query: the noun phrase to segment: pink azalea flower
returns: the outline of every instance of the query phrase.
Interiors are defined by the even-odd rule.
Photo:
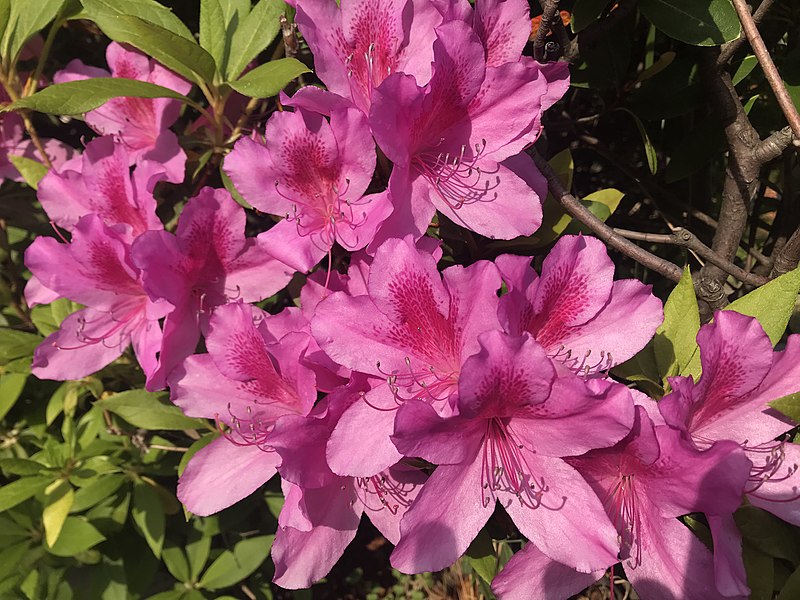
[[[26,251],[25,262],[38,282],[57,297],[65,297],[88,307],[67,316],[58,331],[50,335],[36,350],[31,372],[39,378],[61,380],[78,379],[93,373],[115,360],[132,343],[139,363],[150,380],[156,368],[156,355],[161,345],[161,331],[158,322],[172,307],[162,300],[151,301],[143,288],[139,269],[133,264],[130,254],[130,241],[124,226],[108,227],[97,214],[89,214],[78,220],[73,230],[71,244],[62,244],[49,237],[38,237]]]
[[[116,143],[111,136],[102,136],[89,142],[82,156],[66,163],[61,169],[49,171],[39,184],[38,197],[44,209],[55,224],[69,231],[73,229],[78,220],[85,215],[92,213],[98,214],[107,225],[124,225],[129,232],[131,241],[145,231],[163,229],[162,223],[156,215],[156,202],[152,192],[157,182],[165,178],[164,167],[157,163],[145,161],[138,165],[131,175],[129,156],[124,145]]]
[[[669,379],[673,392],[662,399],[657,406],[666,423],[686,433],[698,448],[703,449],[718,440],[732,440],[742,447],[753,465],[745,491],[749,503],[766,510],[795,525],[800,525],[800,450],[796,444],[776,440],[796,425],[769,407],[767,402],[800,391],[800,336],[790,336],[783,352],[773,352],[771,343],[757,320],[731,311],[716,312],[713,323],[702,327],[697,337],[702,365],[702,375],[696,384],[691,378],[676,377]],[[719,588],[741,593],[747,586],[740,550],[741,539],[734,523],[729,519],[708,519],[715,539],[715,558]],[[728,539],[730,543],[719,543],[718,538]]]
[[[178,497],[191,512],[205,516],[219,511],[246,497],[274,475],[280,458],[270,445],[270,436],[276,421],[285,415],[309,413],[316,399],[315,376],[302,362],[311,339],[310,335],[300,332],[287,334],[278,341],[273,341],[263,310],[240,302],[216,308],[210,319],[206,341],[208,353],[189,357],[182,366],[173,370],[169,381],[173,401],[189,416],[213,419],[227,427],[222,436],[201,450],[190,460],[178,483]]]
[[[298,0],[296,20],[313,53],[315,72],[332,92],[348,98],[361,110],[368,114],[374,89],[391,73],[400,72],[411,74],[423,85],[431,76],[432,45],[435,35],[435,27],[441,23],[442,17],[428,0],[344,0],[340,5],[322,0]]]
[[[331,436],[328,446],[328,461],[334,472],[343,475],[371,476],[397,462],[402,457],[390,440],[397,407],[410,398],[433,403],[440,414],[448,415],[453,412],[459,374],[464,361],[479,349],[477,336],[484,331],[499,328],[496,313],[499,275],[493,263],[481,261],[469,267],[453,266],[439,274],[434,257],[415,248],[411,240],[392,239],[380,246],[370,267],[366,295],[351,296],[341,292],[333,293],[318,305],[312,324],[312,333],[323,350],[335,361],[353,370],[383,379],[385,383],[376,386],[346,410]]]
[[[244,198],[258,210],[286,218],[260,236],[270,246],[275,257],[299,271],[308,272],[337,243],[348,250],[358,250],[371,242],[379,225],[392,210],[386,193],[364,196],[375,168],[375,151],[364,114],[354,108],[334,108],[330,111],[330,123],[320,114],[298,107],[292,112],[275,112],[266,125],[266,145],[249,138],[241,138],[225,161],[225,169]]]
[[[537,192],[501,162],[520,152],[540,130],[540,110],[548,93],[548,83],[542,71],[517,62],[487,68],[484,48],[475,32],[463,21],[451,21],[437,27],[438,37],[434,44],[433,76],[424,87],[411,75],[396,73],[390,76],[375,90],[370,117],[370,125],[376,141],[383,152],[394,164],[389,184],[395,211],[382,227],[378,237],[397,237],[412,233],[418,237],[424,233],[436,209],[458,224],[488,237],[505,239],[531,234],[541,224],[541,200]],[[535,169],[529,160],[527,169]]]
[[[131,163],[149,160],[161,163],[165,166],[169,181],[182,182],[184,176],[185,154],[179,145],[177,136],[168,129],[178,119],[181,106],[179,100],[164,98],[137,98],[121,97],[110,100],[101,107],[86,114],[86,122],[99,134],[112,134],[126,146]],[[106,59],[111,71],[86,65],[79,59],[72,60],[64,70],[57,72],[54,77],[54,83],[101,77],[116,77],[140,80],[166,87],[182,94],[188,93],[191,88],[190,83],[138,52],[112,41],[106,49]]]
[[[521,532],[550,557],[581,571],[596,570],[616,561],[618,547],[616,531],[606,517],[602,505],[580,474],[561,458],[612,445],[629,432],[633,418],[633,404],[625,386],[598,381],[588,383],[566,371],[559,375],[542,347],[528,336],[513,338],[495,330],[479,336],[481,351],[465,361],[458,384],[458,415],[443,419],[426,401],[409,400],[398,410],[392,439],[403,456],[420,457],[438,466],[401,523],[401,540],[392,555],[392,565],[405,573],[441,570],[461,556],[495,510],[496,501],[500,502]]]
[[[206,187],[195,197],[189,200],[181,215],[174,235],[165,231],[147,231],[136,239],[132,248],[133,261],[142,269],[144,286],[152,298],[163,298],[176,308],[164,322],[164,337],[157,370],[148,389],[160,389],[172,369],[194,352],[201,332],[206,327],[211,310],[215,307],[240,299],[246,302],[258,301],[277,292],[287,284],[293,273],[287,266],[276,260],[256,240],[244,237],[245,212],[225,190]]]
[[[575,371],[588,375],[604,371],[632,357],[648,343],[663,320],[663,309],[660,301],[652,295],[650,286],[633,279],[613,281],[614,267],[603,243],[596,238],[580,236],[563,236],[544,260],[541,277],[531,268],[529,257],[504,255],[495,260],[510,291],[500,299],[500,321],[510,335],[531,334],[547,351],[549,356]]]
[[[425,477],[420,471],[401,465],[394,465],[370,477],[341,477],[329,470],[325,459],[326,443],[343,410],[359,399],[359,395],[369,389],[369,382],[362,376],[358,376],[348,385],[332,393],[306,417],[286,416],[277,421],[271,442],[283,460],[278,470],[284,480],[285,503],[279,518],[279,526],[272,550],[272,557],[276,567],[274,582],[283,587],[293,589],[308,587],[326,575],[355,536],[362,514],[366,514],[372,522],[391,543],[399,541],[399,523],[416,496]]]
[[[684,441],[680,432],[666,426],[655,426],[643,408],[637,406],[633,430],[613,448],[593,450],[585,455],[568,460],[583,476],[604,504],[608,515],[617,528],[623,545],[621,556],[627,575],[640,597],[688,600],[720,599],[725,597],[716,589],[711,552],[676,517],[695,512],[730,515],[738,506],[751,464],[734,442],[719,442],[703,453]],[[577,593],[616,562],[616,558],[593,567],[596,573],[569,575],[566,561],[549,562],[546,549],[533,539],[534,548],[528,547],[513,558],[492,584],[500,599],[509,600],[535,597],[564,598]]]

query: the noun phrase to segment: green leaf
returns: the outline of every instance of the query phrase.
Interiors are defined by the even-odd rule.
[[[673,38],[692,45],[705,46],[715,46],[737,39],[741,33],[741,25],[737,14],[730,0],[640,0],[639,7],[641,13],[654,25],[664,33]]]
[[[138,17],[126,15],[110,15],[95,19],[98,25],[106,35],[115,41],[130,44],[182,76],[197,83],[213,83],[216,67],[213,57],[192,39],[188,39]]]
[[[699,358],[696,337],[700,327],[699,310],[690,269],[686,267],[680,281],[672,291],[664,306],[664,320],[657,330],[653,342],[656,362],[661,379],[665,382],[667,377],[678,375],[692,375],[697,379],[699,372],[699,360],[692,361],[695,355]]]
[[[223,185],[225,188],[231,195],[234,200],[245,209],[251,209],[253,208],[236,189],[233,182],[224,170],[224,161],[222,166],[220,164],[220,174]]]
[[[9,24],[10,13],[11,9],[11,0],[0,0],[0,40],[4,39],[6,34],[6,30]],[[0,45],[0,51],[4,51],[6,45]]]
[[[613,214],[618,207],[621,200],[625,194],[614,188],[608,188],[593,192],[580,200],[582,204],[588,208],[597,218],[604,222]],[[565,213],[565,217],[553,228],[560,234],[565,233],[569,234],[586,233],[592,233],[589,229]],[[561,228],[564,222],[568,224],[562,229]]]
[[[637,115],[628,109],[624,108],[619,109],[629,114],[633,118],[641,137],[643,141],[648,168],[652,174],[656,174],[658,166],[658,160],[657,153],[651,141],[644,125]]]
[[[48,477],[35,476],[22,478],[0,487],[0,513],[9,509],[34,496],[45,489],[53,480]]]
[[[171,574],[180,582],[190,582],[190,574],[188,562],[185,554],[181,548],[173,543],[168,542],[164,547],[162,553],[162,560]]]
[[[800,392],[790,394],[769,402],[769,406],[795,421],[800,423]]]
[[[748,586],[752,589],[749,600],[772,600],[773,596],[774,582],[774,559],[760,552],[747,543],[743,543],[742,551]]]
[[[772,342],[773,346],[781,339],[791,318],[797,297],[800,292],[800,267],[771,281],[729,304],[724,310],[732,310],[757,319]]]
[[[0,328],[0,365],[6,364],[12,360],[32,356],[35,349],[44,338],[35,334],[30,333],[7,328]]]
[[[560,205],[549,192],[543,204],[543,219],[540,228],[531,238],[535,246],[544,246],[555,240],[566,227],[571,219],[564,212]],[[549,163],[566,189],[570,191],[574,170],[574,163],[569,149],[565,149],[550,159]]]
[[[34,10],[28,0],[11,0],[7,23],[0,46],[0,54],[11,62],[15,62],[19,53],[30,38],[42,29],[57,16],[66,0],[38,0]]]
[[[5,458],[0,460],[0,467],[5,475],[12,474],[22,476],[35,475],[48,468],[44,465],[34,460],[18,458]]]
[[[135,427],[151,430],[179,430],[205,427],[204,422],[184,416],[178,407],[167,402],[165,393],[153,393],[142,390],[131,390],[113,395],[96,403],[101,408],[116,414]]]
[[[570,25],[574,33],[580,32],[599,18],[609,3],[609,0],[577,0],[573,6]]]
[[[101,477],[76,491],[71,513],[81,512],[94,506],[117,491],[127,480],[126,475],[116,474],[110,474]]]
[[[651,396],[655,398],[659,398],[663,395],[664,391],[662,387],[654,352],[654,344],[652,339],[642,350],[629,360],[613,368],[612,373],[616,376],[631,382],[635,382],[646,388],[646,392]]]
[[[752,506],[743,506],[737,510],[734,516],[738,528],[742,534],[744,540],[750,543],[753,547],[770,556],[787,560],[796,565],[800,560],[800,547],[792,526],[762,509]]]
[[[280,28],[279,17],[286,9],[285,3],[281,0],[260,0],[235,31],[231,43],[230,54],[226,71],[224,75],[228,81],[236,79],[253,59],[273,41]]]
[[[197,581],[208,559],[210,551],[212,536],[207,534],[195,527],[190,530],[185,548],[188,561],[190,578],[191,581]]]
[[[95,109],[114,97],[129,97],[152,98],[164,97],[173,98],[186,102],[191,102],[187,97],[165,87],[142,81],[123,78],[104,77],[73,81],[52,85],[30,96],[22,98],[8,106],[6,110],[29,109],[44,113],[62,115],[78,115]]]
[[[800,567],[798,567],[790,576],[785,583],[778,595],[776,600],[795,600],[800,597]]]
[[[48,171],[48,167],[36,160],[30,159],[23,156],[19,156],[8,154],[8,158],[29,186],[35,190],[38,189],[38,185],[41,180]]]
[[[131,516],[141,531],[145,539],[156,557],[160,558],[164,541],[165,527],[165,518],[163,506],[156,491],[150,486],[144,483],[138,483],[134,486]]]
[[[45,503],[42,518],[45,531],[45,539],[48,546],[52,548],[61,534],[63,526],[72,506],[74,499],[74,490],[66,480],[59,480],[47,487],[45,494]]]
[[[83,517],[71,517],[66,518],[61,530],[61,534],[55,544],[47,550],[54,555],[64,557],[70,557],[85,551],[106,539],[98,530]]]
[[[175,34],[188,40],[194,41],[192,33],[177,16],[173,14],[172,10],[153,0],[126,0],[122,3],[118,0],[81,0],[87,16],[96,22],[110,16],[132,15],[168,30]]]
[[[249,538],[238,542],[234,547],[233,551],[224,551],[208,568],[198,583],[198,587],[213,591],[219,589],[231,586],[246,578],[256,570],[264,561],[269,554],[275,535],[268,535]]]
[[[199,38],[200,46],[209,52],[214,59],[219,72],[224,72],[224,65],[227,43],[227,36],[225,18],[220,0],[200,0]]]
[[[63,320],[70,314],[79,310],[82,306],[65,298],[61,298],[48,305],[38,305],[33,308],[31,312],[31,318],[40,333],[45,336],[49,335],[58,330]]]
[[[755,55],[747,55],[742,61],[732,77],[732,81],[733,85],[736,85],[745,79],[755,67],[759,63]]]
[[[497,573],[498,565],[497,557],[491,536],[484,531],[481,531],[468,548],[465,555],[470,566],[485,582],[490,584]]]
[[[255,98],[265,98],[276,96],[287,84],[300,75],[311,71],[304,64],[293,58],[284,58],[266,63],[244,74],[240,79],[227,83],[234,89],[244,95]]]
[[[19,373],[6,373],[0,376],[0,420],[12,409],[22,392],[27,381],[28,375]]]

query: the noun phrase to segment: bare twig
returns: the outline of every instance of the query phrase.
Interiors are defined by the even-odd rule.
[[[734,55],[737,52],[742,48],[747,40],[747,36],[742,36],[721,46],[720,54],[717,60],[717,64],[721,67],[728,63]],[[763,19],[774,4],[776,0],[763,0],[754,13],[753,12],[752,18],[755,24],[759,24]]]
[[[660,244],[666,244],[684,247],[748,285],[759,286],[767,282],[767,278],[750,273],[726,260],[706,245],[690,231],[682,228],[676,228],[672,234],[658,234],[646,233],[614,228],[614,232],[628,239]]]
[[[559,0],[546,0],[543,4],[543,12],[540,25],[533,43],[533,55],[534,59],[541,62],[544,57],[544,52],[545,38],[553,26],[554,19],[561,19],[558,15],[558,10]]]
[[[551,22],[552,30],[557,39],[562,49],[562,53],[569,46],[571,41],[563,22],[560,18],[554,18]],[[539,4],[544,12],[549,0],[539,0]]]
[[[778,103],[799,143],[800,143],[800,115],[791,98],[776,67],[751,15],[749,7],[746,0],[732,0],[748,40],[776,97]]]
[[[647,251],[620,235],[593,214],[576,198],[565,189],[557,175],[544,158],[534,151],[532,155],[534,161],[540,171],[548,181],[548,186],[550,191],[566,212],[585,225],[599,238],[615,249],[674,282],[678,282],[682,274],[681,268],[674,264]]]

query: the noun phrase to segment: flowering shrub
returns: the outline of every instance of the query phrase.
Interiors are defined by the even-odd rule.
[[[471,593],[500,598],[570,598],[585,590],[651,599],[791,598],[800,594],[800,479],[794,435],[800,411],[800,340],[791,321],[800,286],[800,233],[789,205],[796,157],[786,152],[782,175],[766,174],[746,242],[746,213],[759,177],[800,135],[788,127],[761,139],[735,89],[757,63],[774,68],[743,1],[575,2],[575,15],[546,0],[533,12],[524,0],[295,0],[200,0],[197,39],[183,19],[155,0],[43,0],[36,16],[23,0],[0,1],[0,81],[3,87],[2,327],[0,331],[0,537],[0,590],[9,597],[194,599],[212,597],[272,598],[315,585],[330,597],[399,597],[446,592],[444,571],[457,572]],[[655,97],[676,73],[677,52],[697,52],[710,95],[734,113],[723,115],[728,154],[717,220],[660,187],[684,179],[696,168],[656,130],[671,118]],[[548,147],[566,147],[571,131],[645,191],[645,199],[621,206],[622,192],[604,187],[579,200],[570,194],[572,175],[587,177],[566,149],[546,162]],[[599,44],[645,32],[645,59],[610,97]],[[605,147],[599,120],[635,125],[637,164],[630,166]],[[335,566],[359,536],[371,536],[381,564],[361,571],[369,586]],[[671,211],[713,223],[712,247],[676,224]],[[771,114],[800,128],[787,85],[768,77],[781,106]],[[646,210],[668,223],[670,234],[622,229]],[[740,19],[755,49],[730,77],[726,67],[740,49]],[[783,26],[780,48],[790,73],[798,40]],[[702,262],[698,271],[688,254],[653,251],[657,243],[687,248]],[[757,212],[777,191],[786,196],[777,212]],[[685,96],[701,93],[692,71]]]

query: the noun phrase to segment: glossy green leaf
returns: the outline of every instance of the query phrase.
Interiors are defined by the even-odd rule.
[[[34,476],[30,477],[25,477],[0,487],[0,514],[43,491],[52,482],[52,478],[39,476]]]
[[[90,508],[115,493],[128,479],[125,475],[117,474],[108,474],[98,478],[85,486],[80,488],[76,491],[71,513],[81,512]]]
[[[136,16],[124,15],[108,15],[95,19],[98,25],[108,37],[118,42],[130,44],[177,73],[196,83],[213,83],[216,67],[213,57],[192,39],[188,39]]]
[[[0,468],[6,476],[10,474],[22,476],[36,475],[47,469],[46,465],[34,460],[18,458],[5,458],[0,460]]]
[[[34,350],[44,338],[35,334],[8,328],[0,328],[0,365],[5,364],[15,359],[32,356]]]
[[[190,101],[187,97],[165,87],[142,81],[130,79],[105,77],[73,81],[52,85],[30,96],[22,98],[11,104],[6,110],[29,109],[49,114],[66,115],[78,115],[95,109],[114,97],[131,97],[152,98],[165,97],[178,99],[186,102]]]
[[[204,427],[204,422],[184,416],[178,407],[168,402],[166,393],[153,393],[142,390],[131,390],[113,395],[97,403],[100,407],[121,417],[130,424],[143,429],[154,430],[178,430]]]
[[[771,281],[729,304],[724,310],[732,310],[742,314],[757,318],[774,345],[781,339],[791,318],[800,288],[800,267]]]
[[[190,530],[185,547],[185,550],[188,561],[190,579],[195,582],[199,577],[207,561],[210,552],[212,537],[196,527]]]
[[[580,32],[599,18],[609,3],[609,0],[576,0],[572,10],[570,25],[574,33]]]
[[[798,392],[770,401],[769,406],[777,410],[784,415],[799,423],[800,423],[800,392]]]
[[[154,0],[125,0],[121,2],[117,0],[81,0],[84,7],[86,16],[97,22],[112,16],[132,15],[168,30],[175,34],[188,40],[194,41],[192,33],[176,15],[168,8]]]
[[[8,158],[29,186],[35,190],[38,189],[38,185],[41,180],[48,171],[48,167],[40,162],[26,157],[9,154]]]
[[[11,0],[0,0],[0,52],[5,52],[5,46],[1,42],[5,39],[7,27],[8,28],[11,9]]]
[[[303,63],[293,58],[284,58],[266,63],[246,73],[240,79],[228,83],[232,88],[244,95],[255,98],[265,98],[276,96],[287,84],[300,75],[311,71]]]
[[[65,0],[37,0],[34,11],[29,0],[11,0],[7,23],[0,46],[0,53],[3,57],[7,57],[11,60],[15,60],[27,41],[54,19],[65,4]]]
[[[164,547],[161,556],[162,560],[171,574],[180,582],[190,582],[190,573],[189,566],[186,555],[182,549],[177,545],[168,541]]]
[[[226,53],[227,39],[225,16],[219,0],[200,0],[199,43],[213,57],[219,71],[224,72],[223,67]]]
[[[85,518],[71,516],[66,518],[61,531],[61,534],[56,542],[52,547],[48,549],[48,552],[54,555],[64,557],[70,557],[85,551],[105,540],[104,536],[90,523]]]
[[[62,528],[73,504],[74,498],[74,490],[67,481],[61,480],[55,482],[48,487],[45,492],[45,503],[42,518],[45,531],[45,539],[48,546],[52,548],[61,534]]]
[[[707,46],[720,45],[738,38],[741,33],[741,24],[730,0],[640,0],[639,9],[649,21],[668,36],[692,45]]]
[[[28,375],[19,373],[5,373],[0,376],[0,419],[2,419],[13,407],[20,396],[24,388],[27,381]]]
[[[150,486],[144,483],[138,483],[134,486],[131,516],[139,528],[148,544],[156,557],[160,557],[164,542],[165,528],[165,518],[163,506],[155,490]]]
[[[212,591],[231,586],[246,578],[256,570],[266,559],[269,553],[274,539],[274,535],[269,535],[250,538],[238,542],[234,547],[233,551],[224,551],[208,568],[198,583],[198,587]]]
[[[733,85],[736,85],[745,79],[752,71],[758,63],[758,61],[755,55],[749,55],[745,57],[737,68],[732,77],[732,81]]]
[[[285,3],[281,0],[260,0],[244,19],[233,35],[225,77],[229,80],[235,80],[252,60],[274,40],[280,28],[279,17],[286,9]]]
[[[699,375],[699,355],[696,337],[700,327],[700,315],[691,274],[688,267],[684,271],[680,281],[672,291],[664,306],[664,320],[657,330],[653,341],[655,356],[659,374],[663,381],[674,375],[693,375],[696,380]]]

